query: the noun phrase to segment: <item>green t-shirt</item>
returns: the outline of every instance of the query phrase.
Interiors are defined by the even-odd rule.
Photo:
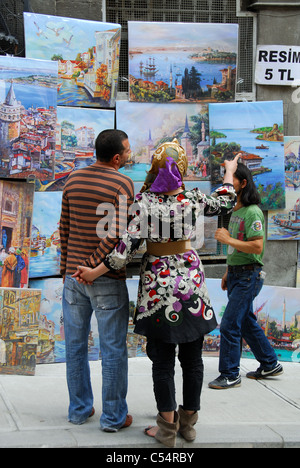
[[[232,213],[228,228],[231,237],[244,241],[251,240],[256,237],[263,238],[265,247],[264,218],[263,211],[256,205],[250,205],[250,206],[241,208],[238,210]],[[227,263],[229,265],[242,265],[256,263],[263,265],[263,260],[264,248],[261,254],[248,254],[237,250],[230,246],[228,246]]]

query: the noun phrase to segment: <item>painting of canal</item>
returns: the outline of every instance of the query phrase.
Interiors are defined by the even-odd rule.
[[[115,110],[84,108],[74,107],[74,108],[59,106],[57,110],[56,143],[55,163],[54,168],[54,180],[36,180],[35,191],[58,191],[63,190],[66,180],[70,173],[78,169],[92,164],[96,161],[95,144],[95,140],[100,132],[107,128],[114,128]]]
[[[221,183],[224,172],[224,159],[230,159],[238,153],[242,153],[241,162],[247,166],[252,173],[255,184],[261,197],[261,206],[263,210],[285,209],[285,175],[284,152],[283,117],[283,101],[266,102],[250,102],[215,104],[209,104],[210,150],[212,181],[214,187]]]
[[[59,79],[58,88],[58,105],[89,107],[114,107],[117,91],[121,29],[120,25],[100,22],[46,15],[31,13],[24,13],[25,45],[27,57],[49,60],[57,62]]]
[[[0,62],[0,177],[13,178],[27,178],[45,180],[51,180],[54,176],[55,138],[57,98],[57,80],[58,74],[57,63],[53,62],[16,57],[2,56]]]
[[[286,206],[284,210],[270,210],[268,213],[268,240],[295,240],[300,239],[300,136],[284,136],[285,177]]]
[[[30,375],[34,375],[37,361],[37,352],[39,329],[39,322],[41,295],[41,291],[37,289],[4,288],[0,288],[0,374]]]
[[[171,106],[167,104],[138,103],[123,101],[117,101],[116,110],[117,128],[124,130],[130,137],[130,141],[132,152],[128,163],[120,171],[132,178],[133,182],[143,182],[150,167],[152,155],[157,147],[165,141],[172,141],[175,137],[186,151],[188,159],[188,171],[184,181],[194,181],[194,187],[198,181],[210,181],[209,158],[209,139],[208,110],[207,105],[195,104],[175,104]]]
[[[160,22],[137,22],[133,21],[128,23],[129,59],[129,100],[144,102],[229,102],[235,100],[236,71],[238,48],[238,24],[188,23],[176,23]]]

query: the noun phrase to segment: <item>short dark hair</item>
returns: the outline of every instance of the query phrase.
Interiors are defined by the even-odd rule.
[[[108,129],[101,132],[97,137],[95,142],[96,156],[97,160],[104,162],[108,162],[112,159],[115,154],[120,154],[124,151],[124,147],[122,142],[128,138],[127,134],[124,131],[115,129]]]
[[[241,202],[243,206],[249,206],[253,204],[259,205],[261,203],[261,199],[257,189],[253,180],[252,174],[248,167],[242,163],[238,163],[236,171],[234,175],[241,183],[243,180],[247,180],[247,185],[242,189],[241,198]]]

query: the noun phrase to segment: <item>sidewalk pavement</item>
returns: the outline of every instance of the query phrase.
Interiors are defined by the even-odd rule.
[[[133,425],[114,434],[102,432],[99,427],[99,421],[101,409],[101,364],[98,360],[90,362],[96,414],[84,424],[77,426],[67,422],[68,396],[65,375],[65,364],[37,365],[35,376],[0,375],[0,448],[104,448],[117,455],[123,448],[128,453],[141,449],[149,449],[155,452],[161,452],[165,447],[151,438],[144,435],[143,429],[150,424],[155,424],[156,410],[152,387],[151,364],[147,357],[129,358],[129,385],[128,400],[129,412],[133,417]],[[255,360],[241,359],[242,387],[225,390],[213,390],[208,388],[208,382],[218,376],[218,358],[204,357],[205,372],[202,396],[202,405],[197,426],[197,439],[192,443],[188,443],[178,435],[176,448],[172,452],[190,452],[202,448],[300,448],[300,363],[283,363],[284,373],[276,378],[259,381],[250,380],[245,377],[246,372],[257,369],[258,365]],[[176,369],[177,403],[181,405],[181,369],[178,363]]]

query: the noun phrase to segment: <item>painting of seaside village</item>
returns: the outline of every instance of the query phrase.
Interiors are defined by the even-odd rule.
[[[49,60],[57,62],[59,79],[58,88],[58,105],[89,107],[114,107],[116,98],[119,68],[119,61],[121,30],[121,25],[107,23],[31,13],[24,13],[25,45],[27,57]]]
[[[0,374],[30,375],[34,375],[37,361],[37,352],[39,329],[39,320],[41,296],[41,291],[36,289],[0,288]]]
[[[265,285],[254,301],[254,313],[265,334],[278,357],[278,361],[295,362],[299,362],[300,350],[300,289]],[[215,279],[207,279],[206,281],[210,298],[216,314],[218,325],[215,330],[205,337],[204,351],[204,355],[218,356],[220,347],[220,325],[227,303],[227,292],[221,289],[221,280]],[[254,356],[246,342],[243,340],[242,357],[254,359]]]
[[[29,270],[31,230],[34,194],[34,183],[29,183],[23,180],[2,179],[0,182],[0,231],[1,235],[0,250],[0,286],[11,288],[26,288],[28,284]]]
[[[63,189],[66,180],[70,173],[75,170],[92,164],[96,161],[95,146],[95,140],[100,132],[107,128],[114,128],[115,110],[99,109],[58,106],[57,111],[56,142],[56,148],[54,172],[54,179],[50,180],[36,180],[36,191],[58,191]]]
[[[300,239],[300,136],[285,136],[284,139],[285,175],[286,207],[284,210],[272,211],[268,211],[268,240],[295,240]]]
[[[283,121],[283,106],[282,101],[265,102],[253,102],[209,104],[209,114],[211,165],[212,186],[217,186],[221,183],[224,172],[224,159],[230,159],[238,153],[242,153],[241,162],[249,168],[261,197],[261,207],[264,211],[285,208],[285,175]]]
[[[53,179],[54,175],[55,143],[56,112],[57,100],[57,62],[51,62],[17,57],[1,56],[0,62],[0,177],[13,178],[28,178],[46,180]]]
[[[129,60],[129,100],[143,102],[229,102],[235,100],[236,72],[238,46],[238,24],[188,23],[175,23],[157,22],[134,22],[128,22]]]
[[[208,110],[207,105],[195,104],[173,104],[171,107],[167,104],[136,103],[124,101],[116,101],[117,127],[129,134],[132,152],[131,157],[121,172],[128,175],[135,182],[143,182],[150,167],[152,155],[157,147],[165,141],[172,141],[175,137],[186,151],[188,159],[188,171],[185,178],[185,182],[194,181],[194,187],[199,180],[210,189],[209,142]]]

